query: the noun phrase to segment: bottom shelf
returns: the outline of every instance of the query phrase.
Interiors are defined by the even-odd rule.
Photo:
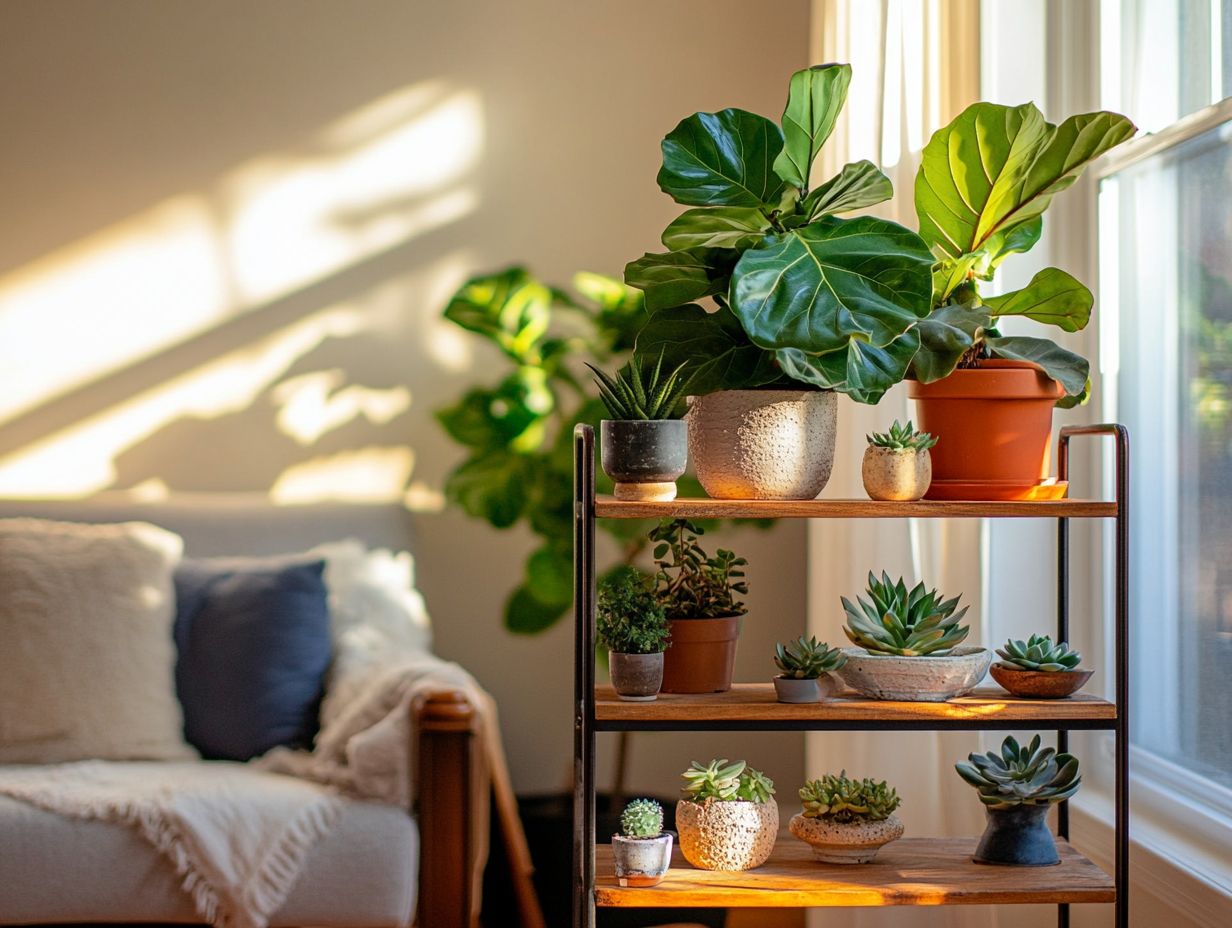
[[[975,864],[971,859],[976,838],[903,838],[883,848],[873,863],[861,865],[832,865],[815,861],[808,846],[789,836],[781,837],[769,861],[757,870],[735,873],[692,869],[674,847],[672,867],[662,883],[653,887],[623,888],[615,881],[610,844],[599,844],[596,849],[596,905],[603,907],[836,907],[914,905],[1108,903],[1115,900],[1114,881],[1065,841],[1058,839],[1061,864],[1050,867],[1010,867]]]

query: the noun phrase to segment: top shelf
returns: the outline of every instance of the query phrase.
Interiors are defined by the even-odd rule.
[[[1116,518],[1117,502],[1083,499],[1068,499],[1041,501],[943,501],[889,502],[860,499],[770,500],[736,500],[701,498],[681,498],[665,502],[622,501],[610,496],[597,496],[595,503],[595,517],[625,519],[652,518],[736,519],[807,518],[832,519],[868,518]]]

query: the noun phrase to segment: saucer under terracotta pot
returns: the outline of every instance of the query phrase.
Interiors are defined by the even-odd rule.
[[[1041,671],[1012,668],[1000,662],[991,664],[990,672],[994,680],[1011,694],[1022,698],[1057,699],[1068,697],[1078,691],[1088,681],[1094,670],[1083,669],[1068,671]]]

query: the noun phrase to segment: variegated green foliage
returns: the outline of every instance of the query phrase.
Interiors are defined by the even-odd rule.
[[[757,770],[750,767],[742,760],[729,763],[727,759],[715,759],[706,764],[694,761],[681,777],[685,782],[682,792],[686,799],[700,803],[706,800],[768,802],[774,793],[773,781]]]
[[[631,838],[651,838],[659,836],[663,830],[663,810],[659,803],[650,799],[634,799],[627,804],[621,815],[621,827],[624,835]]]
[[[785,644],[780,642],[776,645],[775,662],[783,677],[795,679],[816,679],[824,673],[838,669],[846,662],[846,655],[838,648],[832,648],[826,643],[817,641],[816,637],[801,637]]]
[[[961,596],[945,601],[936,590],[928,591],[922,582],[909,590],[901,578],[895,583],[884,571],[879,581],[871,571],[868,578],[868,601],[858,596],[856,606],[845,597],[840,597],[849,622],[843,629],[853,643],[873,653],[907,656],[945,655],[968,636],[969,627],[959,624],[969,607],[956,611]]]
[[[661,351],[652,368],[649,362],[636,353],[625,366],[612,376],[587,363],[593,373],[602,399],[612,418],[618,420],[663,420],[675,417],[678,405],[690,381],[684,374],[689,362],[682,362],[668,373],[664,373],[663,364],[664,357]]]
[[[808,781],[799,791],[805,818],[824,818],[843,823],[859,821],[880,821],[885,819],[900,806],[901,801],[895,790],[884,781],[875,781],[869,778],[857,780],[848,778],[844,770],[839,775],[827,774],[821,778]]]
[[[1049,635],[1031,635],[1027,641],[1009,639],[1003,647],[997,649],[997,654],[1005,660],[1004,666],[1026,670],[1033,670],[1053,672],[1076,670],[1081,661],[1081,654],[1069,648],[1065,641],[1055,645]]]
[[[920,432],[915,429],[912,422],[908,421],[905,426],[896,419],[887,432],[880,433],[874,432],[866,436],[869,445],[897,451],[924,451],[934,447],[938,439],[927,432]]]
[[[999,753],[990,751],[985,754],[970,753],[968,760],[955,765],[959,775],[979,792],[981,802],[992,808],[1004,808],[1024,804],[1038,805],[1058,802],[1074,795],[1081,785],[1078,759],[1067,753],[1058,754],[1053,747],[1041,748],[1041,737],[1037,734],[1027,746],[1020,746],[1012,736],[1006,736]]]

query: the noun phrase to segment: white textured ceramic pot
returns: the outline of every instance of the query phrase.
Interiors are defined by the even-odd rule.
[[[992,661],[993,653],[980,647],[956,647],[946,656],[917,656],[907,657],[871,653],[862,648],[844,648],[847,662],[836,671],[846,685],[868,698],[907,701],[940,702],[966,694],[983,679]]]
[[[825,863],[854,864],[871,862],[881,847],[901,837],[904,832],[903,822],[896,816],[892,815],[881,821],[854,822],[842,823],[825,818],[815,818],[797,814],[790,820],[789,827],[791,834],[809,844],[816,859]]]
[[[813,499],[823,490],[831,474],[835,445],[837,400],[835,393],[812,390],[736,390],[689,398],[688,427],[688,448],[699,480],[710,497],[724,499]]]
[[[871,499],[887,501],[912,501],[921,499],[929,488],[932,478],[931,456],[928,450],[900,450],[870,445],[865,450],[862,465],[862,477],[865,490]]]
[[[701,870],[740,871],[756,868],[768,859],[775,843],[779,823],[778,808],[774,802],[727,801],[707,800],[703,804],[681,799],[677,804],[675,823],[679,836],[681,852],[688,862]]]

